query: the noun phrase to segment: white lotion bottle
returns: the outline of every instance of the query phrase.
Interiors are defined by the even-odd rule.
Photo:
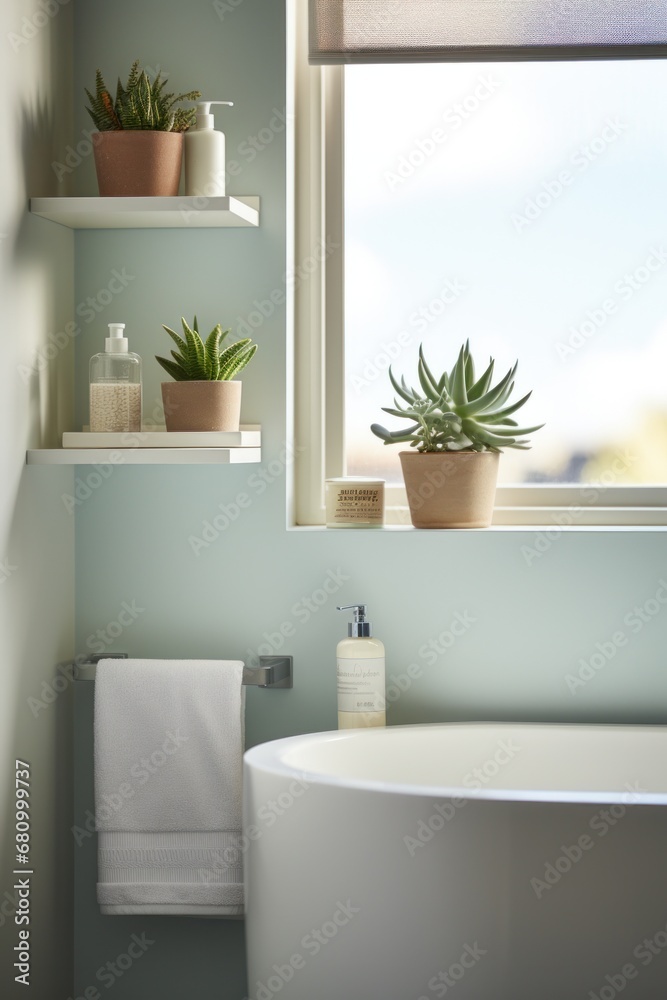
[[[225,137],[222,132],[214,130],[214,116],[209,112],[212,104],[233,106],[233,102],[219,101],[203,101],[197,103],[196,128],[186,131],[184,137],[185,181],[185,196],[224,197],[226,192],[225,175]]]
[[[354,610],[354,621],[348,624],[348,638],[340,641],[337,646],[338,729],[345,729],[371,727],[384,727],[386,723],[385,676],[385,648],[382,642],[372,637],[372,624],[366,620],[366,605],[361,604],[340,607],[336,610]]]

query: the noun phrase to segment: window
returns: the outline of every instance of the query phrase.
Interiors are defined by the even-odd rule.
[[[518,391],[535,390],[524,411],[527,424],[546,422],[529,452],[504,452],[497,502],[496,523],[665,523],[667,460],[667,212],[662,189],[667,163],[667,124],[658,100],[665,63],[648,60],[619,62],[363,65],[305,70],[323,118],[323,158],[313,164],[313,189],[322,173],[320,229],[330,248],[315,298],[327,335],[313,350],[312,325],[307,353],[310,378],[318,364],[323,372],[323,406],[315,391],[310,405],[318,414],[308,446],[310,493],[301,481],[301,523],[320,522],[321,486],[324,475],[380,475],[387,479],[394,520],[407,522],[397,448],[385,448],[368,430],[393,397],[386,372],[389,362],[414,383],[417,347],[422,341],[433,368],[448,367],[466,337],[481,363],[493,354],[502,373],[519,357]],[[314,283],[307,290],[312,324]]]

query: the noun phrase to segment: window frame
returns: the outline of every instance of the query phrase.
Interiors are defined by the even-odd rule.
[[[344,291],[344,65],[312,66],[308,64],[307,0],[288,0],[288,106],[291,131],[288,155],[288,208],[292,221],[288,236],[288,261],[292,266],[292,305],[287,317],[294,329],[293,349],[287,360],[293,366],[294,398],[290,415],[296,454],[291,516],[297,526],[316,526],[325,524],[324,479],[344,475],[345,446]],[[615,485],[610,469],[611,481],[598,484],[524,484],[498,485],[492,526],[525,528],[540,526],[560,530],[566,527],[650,527],[667,525],[667,485]],[[386,486],[385,524],[410,526],[411,521],[403,486]],[[306,261],[317,260],[316,270],[307,270]]]

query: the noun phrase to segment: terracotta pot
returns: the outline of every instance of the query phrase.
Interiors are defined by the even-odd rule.
[[[498,452],[446,452],[420,453],[411,451],[400,453],[412,523],[416,528],[463,528],[488,527],[492,519],[498,470]]]
[[[242,381],[179,381],[161,383],[162,395],[167,431],[239,431]]]
[[[120,130],[92,133],[92,139],[100,197],[178,196],[183,150],[183,133],[141,130]]]

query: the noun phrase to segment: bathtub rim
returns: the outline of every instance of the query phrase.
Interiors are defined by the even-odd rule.
[[[621,805],[628,806],[667,806],[667,790],[654,792],[635,792],[616,790],[519,789],[496,787],[471,788],[463,785],[445,785],[439,786],[361,778],[341,778],[334,775],[303,770],[285,762],[285,756],[290,750],[310,741],[318,743],[353,739],[355,734],[368,734],[372,738],[383,738],[381,734],[393,731],[424,729],[466,729],[482,727],[512,731],[541,728],[552,730],[559,729],[651,732],[662,734],[667,744],[667,726],[634,724],[590,723],[495,722],[487,720],[474,721],[413,724],[354,730],[336,730],[299,734],[258,744],[246,750],[243,757],[245,769],[258,771],[315,785],[330,786],[338,789],[441,799],[458,799],[470,801]]]

